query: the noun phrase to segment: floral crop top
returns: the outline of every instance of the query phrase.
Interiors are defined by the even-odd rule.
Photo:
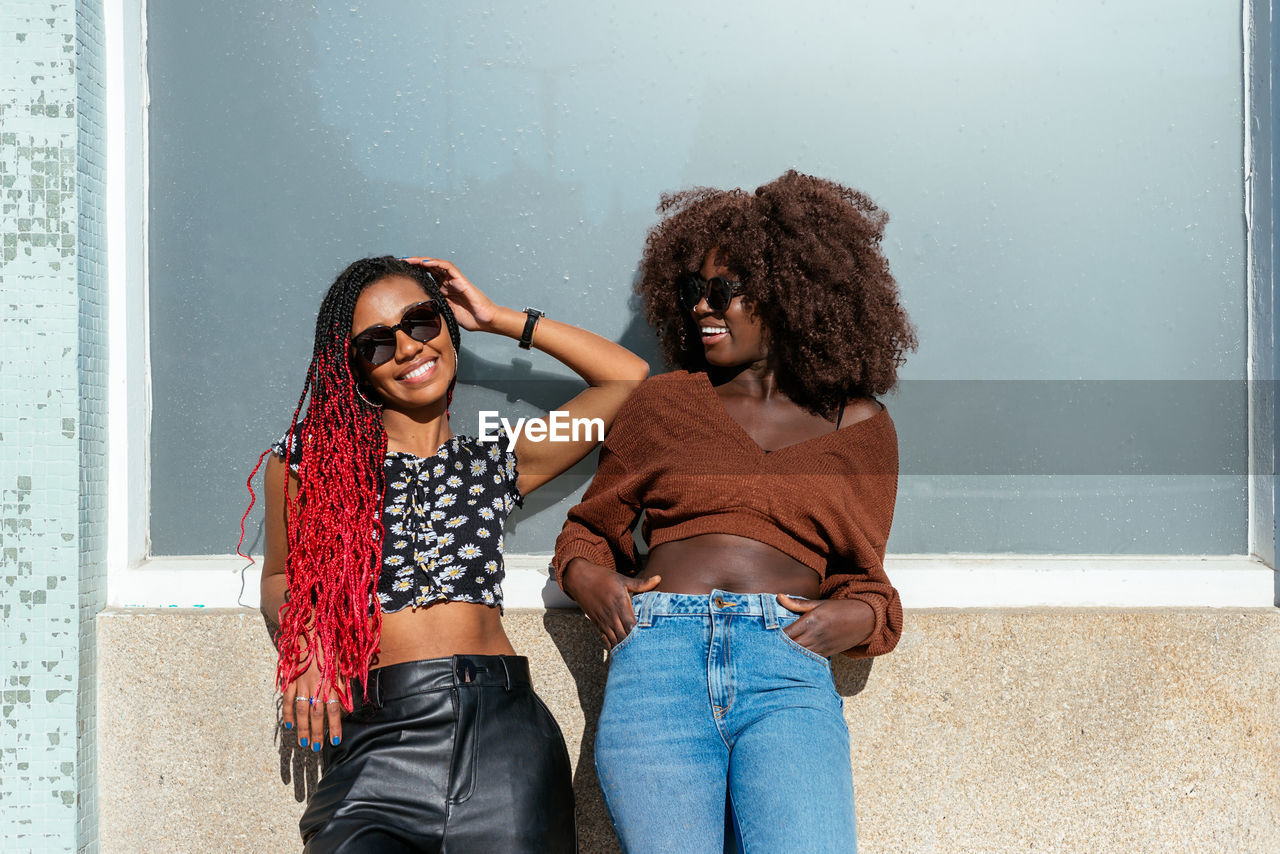
[[[490,444],[465,436],[453,436],[428,458],[397,451],[388,451],[385,460],[386,501],[382,517],[384,529],[381,564],[376,593],[383,613],[392,613],[411,606],[420,607],[439,601],[462,601],[501,607],[504,572],[503,537],[505,522],[513,508],[524,502],[517,486],[517,460],[505,436]],[[296,473],[300,460],[296,431],[289,465]],[[287,435],[272,445],[272,452],[284,459]]]

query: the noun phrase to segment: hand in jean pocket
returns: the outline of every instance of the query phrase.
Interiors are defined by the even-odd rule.
[[[839,599],[813,600],[778,594],[777,601],[785,608],[801,616],[783,630],[789,638],[818,655],[828,658],[865,642],[875,629],[875,613],[869,604],[856,599]]]

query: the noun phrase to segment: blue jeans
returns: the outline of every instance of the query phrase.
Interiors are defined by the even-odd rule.
[[[736,851],[746,854],[856,852],[854,805],[848,732],[827,659],[796,644],[782,630],[799,616],[781,607],[773,594],[736,594],[717,590],[706,596],[650,592],[633,597],[637,626],[613,649],[595,747],[596,769],[607,807],[624,850],[633,854],[663,852],[719,854]]]

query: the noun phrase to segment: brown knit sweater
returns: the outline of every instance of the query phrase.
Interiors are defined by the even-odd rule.
[[[883,562],[896,499],[898,464],[896,431],[886,410],[836,431],[769,452],[762,450],[725,410],[706,374],[681,371],[652,377],[640,385],[621,408],[601,449],[598,470],[581,503],[572,509],[557,542],[552,568],[558,580],[564,567],[577,556],[632,576],[640,568],[632,531],[641,510],[646,514],[642,534],[650,547],[703,534],[720,533],[742,536],[770,545],[815,570],[821,578],[821,598],[864,600],[875,612],[875,628],[867,642],[844,653],[852,657],[876,656],[891,651],[900,637],[903,617],[899,596],[884,573]]]

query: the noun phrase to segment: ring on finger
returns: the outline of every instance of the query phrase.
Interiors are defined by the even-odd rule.
[[[296,697],[294,701],[295,703],[300,702],[306,702],[310,703],[312,700],[312,698],[306,697]]]

